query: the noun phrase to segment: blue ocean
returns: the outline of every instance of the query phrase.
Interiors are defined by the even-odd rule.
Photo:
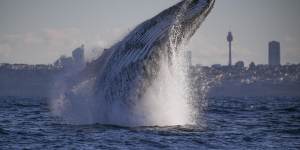
[[[292,97],[262,97],[240,98],[225,97],[219,98],[209,98],[207,107],[204,112],[199,125],[174,126],[159,127],[155,126],[151,127],[127,127],[97,124],[87,125],[79,125],[65,124],[60,118],[54,117],[49,109],[49,99],[6,97],[0,98],[0,149],[109,149],[113,150],[118,149],[218,149],[260,149],[281,150],[283,149],[296,150],[300,149],[300,98]]]

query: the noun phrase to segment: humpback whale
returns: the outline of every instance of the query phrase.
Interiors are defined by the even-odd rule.
[[[178,56],[182,51],[180,47],[187,42],[194,34],[214,6],[215,0],[184,0],[167,9],[150,19],[142,23],[136,27],[126,36],[122,40],[103,52],[99,58],[90,63],[80,72],[65,79],[64,88],[60,95],[60,105],[64,104],[62,112],[65,116],[69,116],[70,120],[74,121],[80,116],[89,122],[94,122],[107,124],[128,125],[159,125],[153,119],[154,114],[148,114],[153,117],[146,122],[147,113],[152,113],[157,110],[150,110],[146,112],[142,109],[147,109],[149,103],[144,101],[155,101],[155,98],[145,100],[145,96],[150,90],[161,78],[161,72],[169,70],[168,74],[177,74],[179,70],[169,69],[177,63],[174,59],[179,58]],[[173,91],[174,94],[186,89]],[[156,86],[158,91],[161,87],[162,85]],[[165,101],[169,98],[164,97],[162,101]],[[169,119],[166,115],[162,120]],[[164,79],[168,80],[168,76]],[[163,115],[163,113],[155,115]],[[87,109],[88,111],[82,110]]]

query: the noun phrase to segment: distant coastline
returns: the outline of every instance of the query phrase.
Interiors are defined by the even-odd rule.
[[[195,66],[190,66],[190,77],[193,91],[199,96],[205,92],[209,97],[222,97],[227,96],[236,97],[259,96],[300,96],[300,64],[296,65],[291,65],[275,66],[261,65],[245,67],[243,66],[234,66],[230,67],[226,66],[214,66],[210,67],[197,65]],[[52,64],[46,65],[8,64],[0,64],[0,96],[34,97],[51,97],[50,89],[55,85],[55,80],[58,76],[67,71],[68,68],[61,65],[54,65]]]
[[[198,96],[199,94],[207,92],[206,96],[213,97],[222,97],[226,96],[233,97],[244,97],[267,96],[300,96],[300,64],[279,65],[275,66],[265,65],[256,65],[252,63],[247,67],[240,63],[238,63],[234,66],[230,67],[228,66],[214,65],[211,67],[197,65],[191,67],[191,77],[193,85],[193,89],[197,89]]]

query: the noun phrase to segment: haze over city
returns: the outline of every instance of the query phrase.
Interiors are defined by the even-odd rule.
[[[1,22],[0,33],[0,63],[29,63],[27,64],[53,63],[60,55],[71,55],[71,51],[82,44],[86,44],[86,49],[89,50],[97,47],[104,48],[108,48],[123,37],[127,33],[133,29],[136,25],[160,12],[164,9],[178,2],[178,0],[151,1],[147,0],[111,0],[99,1],[95,0],[85,1],[73,1],[69,0],[57,1],[47,1],[29,0],[25,1],[9,0],[0,0],[0,18]],[[274,40],[281,42],[282,64],[291,63],[299,63],[300,57],[300,29],[299,31],[300,21],[298,18],[300,13],[300,0],[294,0],[218,0],[210,16],[193,38],[187,49],[193,51],[193,63],[206,65],[217,64],[228,64],[228,51],[226,39],[227,32],[231,30],[234,36],[233,47],[233,63],[242,60],[248,65],[252,60],[257,64],[267,64],[268,50],[268,42]]]

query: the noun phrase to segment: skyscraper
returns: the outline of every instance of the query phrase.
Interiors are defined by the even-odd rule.
[[[231,32],[228,32],[227,39],[227,40],[229,43],[229,61],[228,66],[230,66],[231,68],[232,64],[232,46],[233,36]]]
[[[280,43],[276,41],[273,41],[269,42],[269,65],[272,66],[276,66],[280,65]]]
[[[190,51],[186,51],[185,53],[185,57],[188,67],[191,67],[192,65],[192,52]]]
[[[72,53],[73,58],[74,60],[74,64],[78,67],[84,66],[84,60],[85,62],[84,57],[84,45],[83,45],[80,47],[75,49]]]

